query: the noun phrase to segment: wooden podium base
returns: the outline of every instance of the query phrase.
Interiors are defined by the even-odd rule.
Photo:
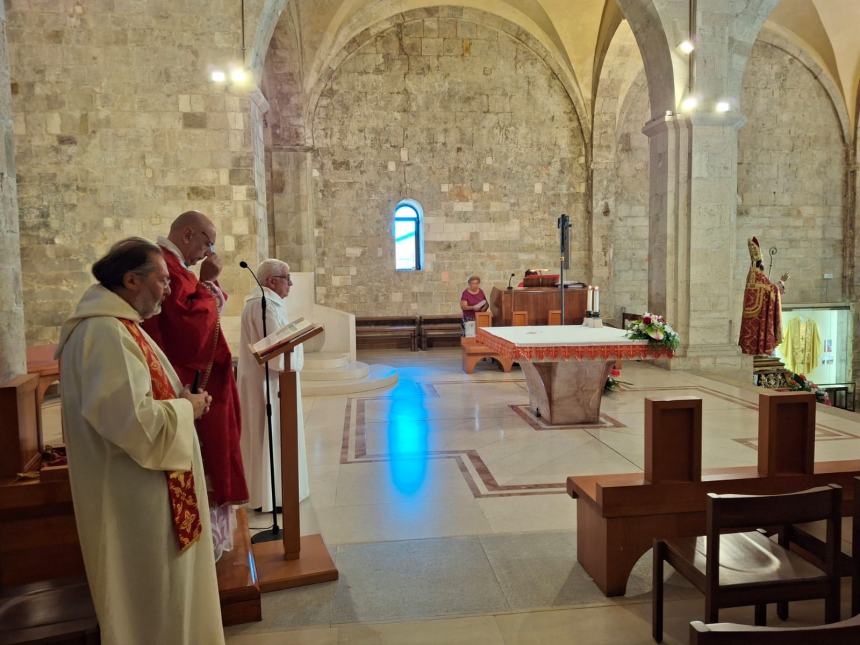
[[[291,560],[284,559],[284,543],[279,540],[255,544],[252,548],[259,578],[260,587],[263,593],[337,580],[339,573],[320,533],[301,537],[301,550],[298,558]]]
[[[216,565],[222,616],[222,621],[225,626],[262,621],[260,590],[253,553],[252,552],[246,510],[239,507],[236,511],[236,528],[234,532],[234,548],[223,555]]]

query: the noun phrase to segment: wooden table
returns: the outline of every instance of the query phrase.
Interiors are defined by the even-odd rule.
[[[477,340],[497,354],[520,364],[525,375],[529,393],[531,411],[550,425],[592,424],[599,421],[602,396],[607,379],[616,360],[668,357],[670,353],[651,349],[646,341],[626,339],[626,332],[613,328],[589,328],[578,325],[558,326],[493,327],[477,329]]]

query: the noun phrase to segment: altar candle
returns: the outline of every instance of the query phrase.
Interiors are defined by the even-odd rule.
[[[592,312],[600,312],[599,303],[599,287],[595,285],[593,292],[593,307]]]
[[[588,312],[593,311],[593,287],[589,285],[587,295],[587,306],[586,308]]]

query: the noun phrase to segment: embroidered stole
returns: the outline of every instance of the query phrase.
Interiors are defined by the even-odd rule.
[[[202,531],[201,519],[196,495],[193,471],[183,472],[166,472],[168,494],[174,528],[181,553],[198,539]],[[135,322],[125,319],[119,319],[135,340],[143,353],[150,372],[154,400],[176,399],[177,395],[161,362]]]

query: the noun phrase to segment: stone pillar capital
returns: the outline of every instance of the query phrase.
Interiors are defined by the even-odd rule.
[[[747,120],[745,116],[739,112],[734,111],[723,113],[695,112],[688,117],[690,122],[694,129],[697,127],[714,127],[738,130],[746,124]]]
[[[671,129],[675,129],[682,123],[687,123],[686,115],[668,112],[663,116],[659,116],[648,121],[642,129],[642,133],[646,135],[649,139],[667,134]]]
[[[676,129],[682,126],[687,126],[694,130],[699,127],[716,128],[722,128],[738,130],[746,124],[746,117],[739,112],[718,113],[696,112],[685,114],[667,112],[666,115],[657,117],[647,122],[641,131],[649,138],[664,135],[671,129]]]

